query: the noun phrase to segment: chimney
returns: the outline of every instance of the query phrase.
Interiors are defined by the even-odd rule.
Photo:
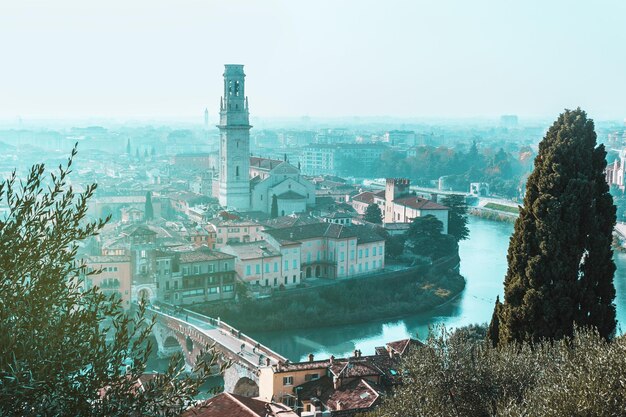
[[[394,356],[391,348],[388,344],[387,346],[387,350],[390,358],[393,358]]]
[[[314,356],[311,352],[308,356],[309,362],[313,362],[314,360]]]
[[[333,387],[336,391],[341,385],[341,381],[339,377],[335,376],[333,378]]]
[[[277,371],[280,372],[282,371],[282,363],[279,361],[276,366]]]
[[[359,351],[355,349],[354,352],[354,357],[357,358],[359,357]]]
[[[270,362],[270,358],[266,358],[266,365],[269,366],[270,366],[271,360]]]
[[[336,411],[338,411],[342,410],[342,403],[338,400],[336,403]]]
[[[332,365],[334,363],[334,359],[335,359],[334,355],[331,355],[329,361],[330,364]]]

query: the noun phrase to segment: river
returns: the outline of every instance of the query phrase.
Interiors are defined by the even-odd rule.
[[[375,346],[382,346],[387,342],[410,337],[426,338],[429,325],[442,323],[449,327],[456,327],[474,323],[484,323],[490,320],[496,296],[503,296],[503,281],[506,270],[506,255],[513,224],[493,221],[470,216],[469,220],[470,238],[460,243],[461,273],[467,280],[466,288],[457,299],[433,312],[409,316],[401,319],[373,321],[368,323],[276,332],[250,332],[252,337],[293,361],[304,361],[309,353],[313,353],[318,360],[332,355],[339,357],[350,355],[355,349],[359,349],[365,354],[373,354]],[[618,332],[622,333],[619,324],[626,323],[626,254],[619,253],[614,256],[617,267],[615,282],[617,293],[616,301],[618,321]]]

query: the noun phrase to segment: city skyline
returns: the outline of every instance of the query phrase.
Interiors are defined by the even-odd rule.
[[[596,120],[624,120],[621,104],[626,88],[620,77],[626,72],[626,57],[618,53],[626,38],[619,21],[626,7],[618,2],[603,2],[591,8],[565,2],[510,4],[505,5],[490,1],[430,3],[426,2],[380,4],[359,2],[300,4],[277,1],[260,3],[241,1],[223,3],[186,2],[182,4],[115,1],[96,6],[65,0],[52,5],[13,1],[1,6],[0,37],[6,65],[0,71],[0,120],[72,118],[202,120],[202,111],[207,107],[212,121],[217,117],[223,64],[245,64],[249,76],[252,111],[260,118],[303,117],[491,118],[510,113],[525,118],[548,118],[566,108],[582,107]]]

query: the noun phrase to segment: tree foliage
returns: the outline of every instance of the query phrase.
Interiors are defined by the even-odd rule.
[[[144,216],[145,220],[149,221],[154,219],[154,211],[152,201],[152,194],[149,190],[146,194],[146,198],[144,210]]]
[[[277,218],[278,216],[278,200],[276,195],[274,193],[272,196],[271,210],[270,215],[271,218]]]
[[[435,217],[431,215],[414,218],[406,234],[406,247],[417,255],[430,258],[432,260],[438,259],[445,256],[457,254],[458,246],[454,237],[443,233],[443,223]]]
[[[623,376],[626,371],[626,340],[622,337],[609,343],[594,330],[575,330],[573,337],[550,342],[541,342],[532,346],[511,344],[494,349],[488,340],[476,341],[471,332],[459,331],[453,334],[441,327],[431,332],[425,346],[418,349],[403,361],[404,384],[383,400],[382,405],[370,413],[367,417],[407,417],[448,416],[452,417],[511,416],[622,416],[626,407],[626,387],[623,382]]]
[[[467,226],[468,220],[468,208],[465,202],[465,197],[461,195],[448,195],[441,200],[443,205],[449,208],[448,225],[448,234],[454,236],[457,242],[469,238],[469,230]]]
[[[381,224],[382,222],[382,213],[378,204],[372,203],[373,204],[369,204],[364,215],[364,220],[371,223],[377,224]]]
[[[35,165],[23,181],[18,180],[16,173],[0,184],[0,198],[8,207],[8,215],[0,221],[0,415],[111,416],[120,415],[177,415],[190,404],[200,385],[211,373],[209,367],[215,362],[198,361],[197,376],[184,376],[184,362],[180,354],[174,357],[167,372],[156,376],[141,390],[137,390],[136,381],[144,373],[147,359],[152,347],[148,340],[153,324],[146,316],[144,305],[131,315],[123,310],[120,299],[116,295],[106,296],[96,287],[85,286],[86,280],[100,271],[87,271],[84,262],[76,259],[79,242],[98,233],[107,220],[85,222],[88,200],[93,196],[96,186],[88,185],[84,193],[75,194],[67,180],[75,153],[75,148],[68,163],[47,176],[43,164]]]
[[[540,144],[534,170],[528,179],[524,204],[516,221],[508,252],[508,268],[504,283],[505,297],[498,314],[499,330],[497,343],[507,343],[513,341],[535,341],[545,338],[560,338],[571,335],[575,324],[595,326],[603,337],[609,338],[615,330],[615,316],[613,276],[615,270],[611,247],[612,231],[615,221],[615,209],[603,175],[606,153],[602,145],[597,146],[593,123],[581,109],[572,111],[566,110],[553,124]]]

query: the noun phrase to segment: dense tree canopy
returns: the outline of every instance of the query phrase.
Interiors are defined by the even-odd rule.
[[[468,209],[463,195],[448,195],[441,200],[443,205],[449,208],[448,229],[448,234],[454,236],[457,241],[464,240],[469,237],[469,230],[467,226],[468,220]]]
[[[89,185],[83,194],[75,194],[67,183],[72,161],[71,157],[66,167],[60,166],[58,172],[46,177],[43,165],[35,165],[22,182],[15,175],[0,183],[0,200],[8,206],[8,216],[0,221],[0,415],[111,416],[177,415],[190,404],[200,385],[210,373],[211,362],[199,361],[196,377],[184,376],[184,363],[180,355],[173,358],[168,371],[156,377],[139,392],[135,386],[137,379],[144,373],[151,346],[147,341],[152,324],[144,315],[143,306],[133,315],[125,313],[117,295],[106,296],[96,287],[85,286],[85,279],[100,271],[87,271],[84,263],[76,258],[79,242],[98,233],[106,221],[85,222],[88,202],[97,186]]]
[[[603,337],[610,338],[615,328],[615,316],[613,276],[615,269],[611,250],[612,231],[615,221],[615,210],[603,173],[606,163],[604,146],[597,146],[593,123],[581,109],[561,113],[540,144],[534,170],[528,179],[525,197],[508,251],[508,268],[505,280],[505,298],[501,306],[497,306],[499,324],[498,343],[506,343],[512,341],[536,341],[542,338],[560,338],[571,335],[575,324],[595,326]]]
[[[433,260],[440,258],[444,256],[457,254],[457,250],[458,246],[454,237],[443,233],[443,223],[435,217],[431,215],[420,217],[416,217],[412,222],[405,236],[406,240],[406,247],[415,254],[420,256],[427,257]]]
[[[364,216],[364,220],[371,223],[377,224],[381,224],[382,222],[382,213],[378,204],[372,203],[373,204],[369,204],[367,208]]]
[[[576,331],[573,337],[554,342],[539,343],[533,346],[509,344],[495,350],[487,340],[476,341],[475,335],[481,333],[469,328],[452,333],[440,328],[430,334],[425,347],[418,348],[403,362],[404,384],[384,399],[383,404],[366,417],[421,417],[440,416],[444,417],[541,416],[622,416],[626,407],[626,387],[623,383],[623,376],[626,372],[626,340],[622,337],[608,344],[597,332],[589,330]]]

